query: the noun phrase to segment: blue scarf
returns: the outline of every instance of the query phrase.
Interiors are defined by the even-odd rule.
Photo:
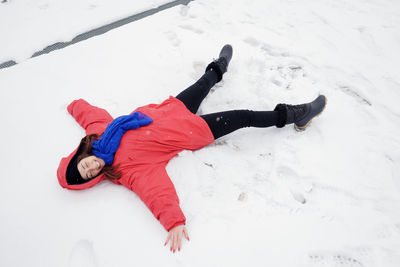
[[[125,132],[131,129],[138,129],[139,127],[147,125],[153,121],[150,117],[140,112],[135,112],[129,115],[121,116],[113,120],[107,127],[104,133],[100,138],[101,139],[93,141],[92,151],[94,155],[104,160],[106,165],[111,165],[113,162],[115,153],[119,147],[121,138]]]

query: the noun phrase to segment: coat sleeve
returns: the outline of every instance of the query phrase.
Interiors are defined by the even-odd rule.
[[[112,116],[105,110],[91,105],[86,101],[82,99],[78,99],[80,100],[75,100],[67,107],[68,111],[75,119],[86,131],[86,135],[93,134],[100,134],[104,132],[108,124],[113,121]]]
[[[166,171],[165,166],[161,165],[148,167],[145,171],[136,173],[131,182],[122,180],[120,182],[136,193],[159,221],[167,231],[169,231],[176,226],[186,224],[186,219],[179,205],[179,200],[175,188]]]

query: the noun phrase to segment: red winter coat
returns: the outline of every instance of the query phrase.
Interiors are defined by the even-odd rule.
[[[130,130],[125,133],[122,138],[114,159],[113,165],[121,164],[118,170],[122,175],[119,180],[113,180],[114,183],[123,185],[137,194],[167,231],[178,225],[185,224],[186,219],[179,206],[179,200],[174,187],[165,169],[168,162],[182,150],[197,150],[213,142],[214,137],[206,122],[200,117],[190,112],[180,100],[171,96],[161,104],[152,104],[138,108],[134,111],[140,111],[152,118],[154,122],[135,130]],[[113,119],[106,110],[91,105],[83,99],[79,99],[72,102],[67,108],[69,112],[86,131],[87,135],[95,133],[103,134],[107,126]],[[73,190],[88,189],[106,178],[103,174],[83,184],[77,185],[68,185],[66,178],[66,170],[69,162],[76,152],[77,148],[67,157],[62,158],[57,171],[58,181],[62,187]]]

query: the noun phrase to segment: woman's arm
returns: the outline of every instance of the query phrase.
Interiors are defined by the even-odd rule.
[[[148,165],[140,169],[136,169],[133,175],[127,179],[126,177],[121,177],[120,182],[127,187],[136,193],[146,205],[156,218],[169,233],[166,243],[171,239],[171,250],[176,250],[181,241],[182,233],[188,238],[187,230],[184,226],[186,222],[186,219],[179,205],[179,200],[175,188],[166,171],[164,163],[159,165]]]
[[[82,99],[74,100],[74,101],[68,105],[67,110],[75,119],[85,130],[87,135],[97,133],[95,134],[100,134],[104,132],[108,124],[113,121],[112,116],[105,110],[91,105],[86,101]]]
[[[170,239],[170,249],[174,254],[177,248],[179,252],[181,247],[182,233],[189,241],[189,237],[185,225],[186,219],[179,205],[179,200],[175,189],[164,167],[161,167],[153,173],[157,176],[157,182],[154,184],[151,183],[147,185],[149,189],[154,190],[158,188],[158,192],[151,195],[147,195],[145,202],[155,216],[169,233],[164,245],[165,247]]]

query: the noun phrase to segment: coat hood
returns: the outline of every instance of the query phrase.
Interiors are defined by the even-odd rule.
[[[67,157],[62,158],[57,171],[57,175],[59,183],[63,188],[66,188],[72,190],[81,190],[89,188],[95,185],[105,179],[105,176],[102,174],[94,178],[82,183],[76,183],[76,181],[71,181],[67,179],[66,175],[67,171],[67,168],[69,164],[77,155],[78,149],[79,151],[79,146]]]
[[[86,135],[93,134],[102,134],[108,125],[113,119],[109,113],[105,110],[91,105],[86,101],[82,99],[78,99],[69,104],[67,108],[68,111],[85,131]],[[79,149],[79,145],[69,156],[62,158],[57,170],[57,174],[58,180],[61,186],[68,189],[75,190],[80,190],[89,188],[95,185],[105,179],[105,176],[102,174],[92,179],[86,181],[82,179],[82,181],[72,181],[66,177],[67,170],[69,163],[75,159],[77,155]]]

